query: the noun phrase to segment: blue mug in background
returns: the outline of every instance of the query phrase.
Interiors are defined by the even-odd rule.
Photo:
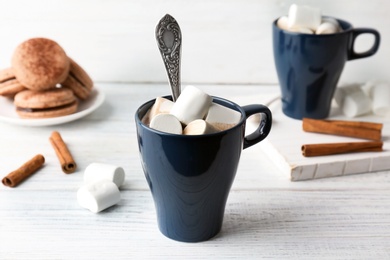
[[[346,61],[368,57],[376,53],[379,47],[380,41],[380,35],[377,30],[368,28],[353,28],[351,24],[336,18],[342,30],[338,33],[317,35],[286,31],[277,26],[277,19],[272,23],[273,37],[273,50],[276,69],[281,90],[282,109],[284,114],[292,118],[301,119],[305,117],[317,119],[322,119],[328,117],[334,92]],[[357,37],[362,34],[372,34],[374,37],[374,43],[370,49],[362,53],[356,53],[354,50],[354,44]]]
[[[241,107],[233,102],[217,97],[212,97],[214,102],[237,111],[241,113],[241,118],[237,125],[226,130],[210,134],[200,135],[179,135],[162,132],[151,128],[141,121],[156,100],[152,100],[144,104],[137,110],[135,117],[140,158],[144,173],[153,197],[157,215],[158,227],[165,236],[177,241],[196,242],[208,240],[217,234],[221,230],[226,202],[238,167],[241,151],[261,141],[269,134],[272,123],[272,115],[269,109],[262,105],[250,105]],[[246,119],[251,115],[261,113],[262,117],[256,130],[249,135],[245,134]]]

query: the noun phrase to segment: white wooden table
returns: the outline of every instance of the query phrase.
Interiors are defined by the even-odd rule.
[[[1,178],[39,152],[47,159],[44,167],[16,188],[0,187],[0,259],[135,259],[150,258],[173,259],[260,259],[390,259],[390,178],[389,171],[299,182],[292,182],[271,162],[257,145],[243,151],[235,182],[227,203],[222,231],[210,241],[199,243],[183,243],[173,241],[165,237],[158,231],[153,201],[142,171],[139,159],[134,120],[134,112],[140,104],[157,96],[169,94],[169,86],[163,85],[96,84],[106,95],[106,101],[98,110],[83,119],[62,125],[43,127],[25,127],[0,123],[0,172]],[[119,204],[98,214],[94,214],[80,207],[76,200],[76,191],[82,184],[83,171],[92,161],[115,164],[124,167],[126,174],[126,182],[122,189],[122,199]],[[241,105],[264,102],[278,91],[276,86],[201,85],[197,86],[212,95],[230,99]],[[74,156],[78,166],[78,171],[70,175],[63,174],[48,139],[53,130],[59,131]]]

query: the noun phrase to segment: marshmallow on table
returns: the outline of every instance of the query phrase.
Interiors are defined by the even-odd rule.
[[[374,85],[371,89],[372,105],[372,109],[374,114],[382,116],[389,116],[390,114],[390,85],[386,83],[381,83]]]
[[[212,102],[212,98],[201,90],[193,86],[187,86],[180,95],[174,104],[170,112],[170,114],[174,115],[182,123],[186,125],[193,121],[197,119],[203,119],[207,112]]]
[[[345,96],[355,91],[359,91],[360,85],[358,84],[349,84],[351,85],[340,86],[335,89],[335,91],[334,96],[333,96],[336,103],[340,108],[342,107]]]
[[[211,125],[202,119],[198,119],[189,123],[184,129],[183,134],[186,135],[197,135],[208,134],[213,133],[218,131]]]
[[[116,204],[120,201],[121,197],[120,192],[117,186],[114,182],[107,180],[100,180],[95,182],[89,183],[83,186],[78,190],[77,194],[77,198],[79,205],[95,213],[97,213],[103,210]]]
[[[181,123],[174,115],[170,114],[159,114],[152,118],[152,119],[150,123],[150,128],[152,128],[163,132],[175,134],[182,134],[182,127]]]
[[[299,6],[295,4],[294,4],[289,7],[288,21],[288,28],[308,28],[314,32],[321,23],[322,16],[321,14],[321,10],[318,8],[316,8],[308,6]]]
[[[213,102],[210,107],[207,115],[205,121],[212,125],[215,128],[221,131],[224,130],[231,128],[239,122],[241,118],[241,113],[237,111],[221,105]]]
[[[103,179],[112,181],[113,182],[119,187],[122,185],[125,179],[125,173],[122,167],[119,167],[114,165],[99,163],[90,163],[86,168],[84,172],[84,182],[87,183],[95,182],[99,180],[103,180]]]
[[[371,98],[372,100],[372,90],[374,87],[375,86],[380,83],[376,80],[371,80],[366,82],[361,86],[361,87],[365,94]]]
[[[372,103],[370,98],[367,96],[359,85],[349,85],[351,86],[341,87],[337,88],[335,92],[334,98],[336,102],[342,110],[345,115],[349,117],[356,117],[367,113],[371,111],[371,107]]]

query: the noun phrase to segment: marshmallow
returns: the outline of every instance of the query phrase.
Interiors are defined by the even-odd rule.
[[[121,199],[120,192],[116,184],[111,181],[105,180],[101,180],[96,182],[90,183],[83,186],[78,190],[77,195],[77,199],[80,206],[89,210],[92,212],[97,213],[101,211],[118,203]]]
[[[210,107],[207,115],[205,121],[212,125],[215,128],[221,131],[224,130],[231,128],[239,122],[241,118],[241,113],[237,111],[221,105],[213,102]]]
[[[365,94],[371,98],[371,99],[373,98],[372,93],[373,88],[378,84],[379,84],[381,83],[376,80],[372,80],[368,81],[361,86],[361,87]]]
[[[187,86],[176,101],[171,109],[170,114],[174,115],[182,123],[186,125],[193,121],[197,119],[203,119],[207,112],[211,104],[212,100],[210,96],[199,89],[193,86]]]
[[[390,85],[386,83],[380,83],[372,87],[371,92],[373,103],[372,105],[373,113],[380,116],[389,116],[390,114]]]
[[[325,22],[321,23],[315,32],[317,34],[328,34],[337,33],[338,31],[338,27],[332,23],[328,22]]]
[[[292,4],[289,9],[288,22],[288,26],[290,29],[293,28],[300,28],[300,27],[312,29],[310,30],[315,31],[321,23],[321,11],[319,8],[315,8],[307,6],[299,6],[295,4]]]
[[[152,118],[159,114],[165,113],[169,113],[174,103],[172,101],[162,97],[157,97],[154,104],[153,105],[146,114],[143,118],[142,121],[144,124],[149,125]]]
[[[182,134],[182,126],[180,122],[174,115],[170,114],[158,114],[157,116],[153,117],[150,123],[150,127],[157,130],[168,133],[177,134]]]
[[[345,97],[342,108],[344,114],[349,117],[356,117],[367,113],[371,111],[371,100],[362,92],[356,92],[352,94]]]
[[[208,134],[213,133],[218,131],[211,125],[205,121],[201,119],[197,119],[189,123],[184,129],[183,134],[186,135],[197,135]]]
[[[337,31],[341,31],[342,30],[339,23],[335,18],[331,17],[322,17],[322,23],[330,23],[334,25],[337,29]]]
[[[165,113],[169,113],[174,103],[172,101],[162,97],[157,97],[155,102],[151,109],[150,116],[151,119],[155,116],[159,114]]]
[[[336,103],[340,108],[342,107],[345,96],[346,96],[350,93],[355,92],[353,91],[358,91],[360,87],[358,84],[351,84],[349,85],[337,87],[334,94],[334,99]]]
[[[337,88],[334,97],[336,102],[341,108],[344,114],[349,117],[356,117],[367,113],[371,111],[371,106],[372,104],[370,99],[363,91],[359,85],[349,85],[351,86],[341,87]]]
[[[119,188],[123,183],[125,179],[125,173],[122,167],[118,167],[114,165],[99,163],[90,163],[86,168],[84,172],[84,182],[86,183],[90,183],[105,179],[114,182],[118,187]]]
[[[277,21],[277,25],[280,29],[287,30],[288,30],[288,18],[287,16],[284,16],[280,17]]]
[[[298,27],[300,28],[293,28],[289,29],[289,31],[294,32],[308,34],[314,34],[314,33],[311,29],[303,27]]]

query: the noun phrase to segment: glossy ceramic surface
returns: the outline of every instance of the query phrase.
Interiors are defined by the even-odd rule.
[[[164,235],[175,240],[189,242],[197,242],[210,239],[220,231],[222,225],[225,206],[231,186],[234,180],[242,149],[249,147],[263,140],[270,132],[272,121],[271,111],[267,107],[260,105],[252,105],[241,107],[229,101],[214,97],[215,102],[239,111],[242,115],[240,122],[234,127],[227,130],[212,134],[193,136],[175,135],[154,130],[143,124],[141,119],[153,104],[154,100],[147,102],[138,109],[135,116],[139,149],[143,169],[155,203],[159,228]],[[258,129],[249,136],[245,136],[245,125],[247,117],[256,113],[262,113],[266,115],[260,123]]]
[[[367,57],[375,54],[379,47],[380,39],[380,35],[376,30],[367,28],[353,28],[350,23],[337,19],[343,31],[335,34],[314,35],[291,32],[280,29],[276,24],[276,19],[272,25],[273,35],[273,45],[274,59],[281,89],[282,103],[282,109],[285,115],[298,119],[305,117],[320,119],[328,116],[333,95],[346,61],[356,59]],[[365,52],[361,53],[354,52],[354,43],[357,36],[364,33],[373,35],[375,40],[372,47]]]

